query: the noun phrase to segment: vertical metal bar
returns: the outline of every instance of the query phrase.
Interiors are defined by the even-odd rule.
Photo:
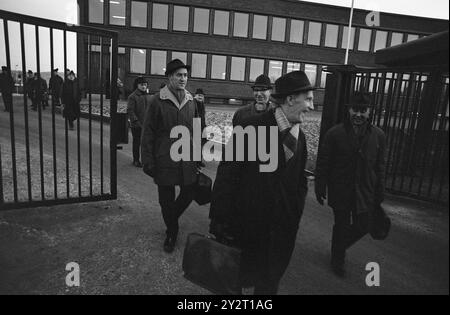
[[[4,202],[3,184],[3,179],[2,162],[2,147],[0,143],[0,204],[1,206]]]
[[[77,161],[78,175],[78,196],[81,197],[82,195],[82,186],[81,179],[82,181],[81,170],[81,141],[80,136],[81,138],[80,129],[80,120],[81,118],[79,113],[77,120],[77,157],[78,163]],[[79,74],[80,73],[78,63],[77,61],[77,74]],[[78,42],[78,36],[79,36],[76,32],[76,39]],[[77,79],[80,80],[80,78]],[[81,95],[78,96],[81,97]]]
[[[53,167],[53,175],[54,195],[54,199],[58,199],[58,192],[57,175],[57,171],[56,148],[56,130],[55,111],[56,111],[54,98],[52,95],[52,133]],[[51,77],[53,80],[54,76],[53,72],[54,66],[54,30],[52,27],[50,30],[50,46],[51,68]]]
[[[112,71],[111,72],[112,76],[111,89],[112,89],[110,111],[111,118],[110,131],[110,187],[111,195],[113,199],[117,199],[117,147],[116,140],[114,136],[114,129],[116,125],[117,109],[117,103],[118,93],[117,89],[118,63],[118,38],[116,34],[112,39],[112,67],[111,65]]]
[[[92,56],[91,37],[92,36],[88,35],[88,62],[87,75],[87,79],[89,86],[89,90],[88,88],[89,94],[88,98],[89,100],[89,124],[88,128],[89,136],[88,142],[89,140],[89,192],[91,197],[93,194],[93,179],[92,156],[93,155],[92,148],[92,86],[91,65],[92,59],[91,61]]]
[[[103,182],[104,178],[104,167],[103,162],[104,164],[103,157],[104,157],[103,150],[103,123],[104,115],[103,108],[104,104],[103,99],[103,89],[102,87],[100,94],[100,181],[101,195],[103,195],[104,191],[104,186]],[[103,67],[103,63],[104,63],[103,59],[104,49],[103,37],[100,37],[100,78],[101,86],[104,86]],[[112,92],[112,84],[111,86],[110,84],[111,92]],[[113,94],[111,93],[110,92],[110,96]]]
[[[11,150],[12,154],[12,161],[13,183],[13,190],[14,202],[16,203],[18,202],[17,179],[16,151],[15,148],[15,136],[14,113],[13,98],[12,97],[9,111],[10,123]],[[10,52],[9,37],[8,22],[5,18],[3,21],[4,29],[5,49],[7,66],[9,71],[9,75],[11,75],[11,67]]]
[[[26,77],[26,61],[25,44],[24,25],[21,21],[20,26],[21,47],[22,63],[22,69],[24,84],[23,83],[24,89],[24,112],[25,134],[26,157],[27,177],[28,201],[31,202],[32,200],[32,189],[31,178],[30,155],[30,148],[29,133],[28,110],[28,99],[26,91],[27,88],[25,79]]]
[[[41,189],[41,199],[45,201],[44,171],[43,150],[42,117],[42,99],[38,105],[38,118],[39,140],[39,146],[40,168],[40,173],[41,179],[40,177]],[[42,80],[40,72],[40,60],[39,37],[39,27],[35,24],[36,47],[36,54],[37,70],[39,82],[39,89]]]
[[[444,101],[441,112],[441,122],[440,129],[443,134],[446,130],[447,136],[443,137],[442,144],[441,156],[446,157],[448,162],[448,154],[449,144],[447,140],[448,138],[448,127],[449,122],[447,116],[446,118],[447,112],[448,101],[447,102],[447,107]],[[445,178],[447,178],[447,188],[448,186],[448,168],[446,170],[442,171],[439,186],[439,190],[437,196],[437,200],[440,200],[445,182]],[[446,91],[444,100],[448,100],[449,98],[449,80],[448,75],[445,79]],[[446,166],[449,167],[447,163]]]
[[[68,124],[68,120],[69,119],[65,118],[65,143],[66,165],[66,192],[67,198],[70,198],[70,185],[69,180],[70,176],[69,171],[69,149]],[[65,29],[63,32],[63,40],[64,60],[65,82],[67,82],[67,51],[67,33]]]
[[[385,100],[385,94],[386,78],[386,74],[385,72],[382,74],[381,83],[379,86],[379,92],[377,93],[381,93],[380,108],[380,109],[377,122],[377,126],[381,127],[381,121],[382,115],[384,120],[385,112],[383,116],[383,109],[385,108],[384,104]]]

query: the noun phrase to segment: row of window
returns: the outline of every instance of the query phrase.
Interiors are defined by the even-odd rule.
[[[126,0],[105,0],[110,2],[109,21],[111,25],[125,26],[128,18],[132,27],[150,28],[160,30],[168,30],[178,32],[190,32],[214,35],[267,40],[297,44],[305,44],[313,46],[320,46],[346,49],[349,35],[348,26],[261,15],[200,8],[192,8],[188,6],[173,5],[135,1],[131,1],[131,12],[129,18],[126,13]],[[406,41],[418,39],[420,35],[352,27],[350,34],[350,48],[365,52],[369,52],[400,44]],[[89,22],[104,24],[103,12],[104,0],[89,0]],[[151,11],[151,23],[148,23],[148,17],[149,7]],[[358,40],[355,48],[355,39],[356,35]],[[169,13],[173,18],[169,20]]]

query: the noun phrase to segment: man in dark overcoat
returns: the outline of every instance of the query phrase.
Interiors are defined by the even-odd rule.
[[[211,222],[210,231],[220,240],[234,238],[234,244],[242,249],[240,279],[242,288],[254,288],[254,294],[269,295],[278,293],[279,283],[288,265],[295,246],[296,237],[305,202],[307,191],[307,179],[304,171],[307,158],[306,138],[300,126],[306,112],[313,108],[313,88],[304,72],[296,71],[281,77],[275,83],[276,93],[271,95],[276,99],[275,107],[259,115],[253,115],[241,120],[240,125],[244,127],[253,126],[265,129],[265,140],[272,150],[276,150],[278,157],[278,164],[273,172],[261,172],[262,161],[247,161],[234,163],[237,170],[226,174],[218,173],[214,188],[210,214]],[[270,143],[269,136],[275,129],[278,144]],[[257,137],[264,137],[259,132],[257,128]]]
[[[2,72],[0,75],[0,90],[4,104],[4,110],[6,111],[10,111],[12,105],[14,86],[14,80],[11,75],[11,73],[8,68],[9,67],[2,66]]]
[[[53,102],[54,102],[55,106],[60,106],[60,101],[61,91],[64,80],[58,74],[58,68],[57,68],[53,70],[53,74],[49,81],[49,93],[51,94]]]
[[[373,218],[374,212],[380,205],[384,198],[385,156],[386,141],[384,132],[377,127],[372,125],[369,120],[371,104],[370,95],[357,92],[348,105],[348,115],[344,122],[330,129],[325,135],[318,155],[315,176],[315,191],[318,202],[323,205],[324,199],[328,196],[328,205],[333,208],[335,223],[333,229],[331,253],[331,266],[337,276],[345,276],[345,255],[347,249],[369,232],[374,222]]]
[[[78,79],[76,77],[74,72],[70,71],[66,79],[63,84],[62,89],[61,96],[61,100],[64,107],[63,110],[63,116],[68,123],[69,130],[74,130],[74,121],[80,117],[80,109],[81,93]]]
[[[32,109],[36,111],[39,107],[45,109],[47,88],[47,84],[46,80],[41,77],[39,73],[34,73],[34,77],[32,83],[31,82],[32,104]]]

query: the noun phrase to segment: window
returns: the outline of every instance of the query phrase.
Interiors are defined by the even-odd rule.
[[[226,63],[227,59],[226,56],[223,56],[213,55],[212,58],[211,79],[216,79],[225,80],[226,76]]]
[[[320,46],[321,38],[321,31],[322,25],[321,23],[313,22],[309,22],[308,39],[308,45],[311,45]]]
[[[359,35],[358,50],[360,51],[364,51],[369,52],[370,50],[371,41],[372,35],[372,30],[368,29],[365,29],[361,28],[360,31]]]
[[[205,9],[195,8],[194,15],[194,32],[201,33],[206,33],[206,35],[209,31],[209,17],[210,13],[209,9]]]
[[[326,26],[325,45],[327,47],[337,48],[338,42],[338,33],[339,29],[338,25],[328,24]]]
[[[291,20],[290,40],[291,43],[296,43],[301,44],[303,43],[304,29],[304,21],[296,20]]]
[[[321,75],[321,79],[320,86],[321,88],[325,88],[326,86],[327,72],[323,71],[323,66],[322,68]]]
[[[375,41],[375,45],[374,50],[375,52],[378,50],[386,48],[387,44],[387,40],[388,32],[384,31],[377,30],[376,32]]]
[[[312,86],[314,86],[316,85],[317,71],[317,65],[305,64],[305,72],[309,79]]]
[[[264,74],[264,60],[262,59],[251,59],[250,62],[250,72],[249,81],[251,82],[255,82],[256,78],[262,74]]]
[[[282,76],[282,70],[283,62],[281,61],[275,61],[271,60],[270,62],[269,60],[269,68],[268,75],[272,82],[275,82],[275,80]]]
[[[248,14],[240,13],[235,13],[234,16],[234,30],[233,35],[236,37],[248,37],[248,26],[249,16]]]
[[[126,12],[125,14],[126,8],[126,0],[113,0],[115,1],[110,1],[110,24],[113,25],[125,26]]]
[[[103,1],[101,0],[89,0],[89,22],[92,23],[96,23],[103,24],[104,22],[103,5]]]
[[[136,27],[147,27],[147,18],[148,6],[147,2],[133,1],[131,3],[131,26]]]
[[[191,75],[192,77],[201,78],[206,78],[206,74],[207,56],[206,54],[197,54],[193,53],[192,56],[192,68]]]
[[[299,71],[301,69],[301,65],[300,63],[292,62],[288,62],[287,65],[287,73],[289,73],[295,71]]]
[[[346,49],[347,47],[349,29],[346,25],[343,29],[343,34],[341,47],[342,49]],[[351,29],[350,40],[350,42],[349,49],[352,50],[354,46],[355,30],[355,29],[353,26]]]
[[[391,42],[391,46],[394,46],[399,45],[403,43],[403,35],[404,34],[400,33],[393,32],[392,35]]]
[[[174,31],[179,31],[188,32],[189,24],[189,7],[179,6],[174,6],[173,28]]]
[[[408,34],[407,37],[407,42],[408,42],[419,39],[419,35],[415,34]]]
[[[151,55],[151,74],[156,75],[165,75],[167,60],[167,55],[166,51],[152,50]]]
[[[152,18],[152,28],[156,29],[160,29],[167,30],[168,28],[168,5],[162,4],[158,4],[154,3],[153,5]]]
[[[253,33],[252,37],[255,39],[261,39],[266,40],[267,38],[267,29],[268,17],[266,16],[258,15],[254,15],[253,26]]]
[[[142,74],[146,73],[146,50],[144,49],[138,49],[132,48],[130,51],[130,72],[134,73],[138,73]]]
[[[232,57],[231,60],[231,71],[230,80],[240,81],[244,81],[245,77],[245,66],[246,60],[245,58],[237,57]]]
[[[272,34],[271,39],[274,41],[280,41],[284,42],[286,40],[285,39],[286,20],[287,19],[274,17],[273,19],[272,30]]]
[[[216,10],[215,12],[214,19],[214,34],[217,35],[223,35],[228,36],[229,32],[229,12],[225,11]]]
[[[185,65],[187,62],[187,53],[181,52],[174,52],[176,51],[172,52],[172,60],[177,59],[181,60]]]

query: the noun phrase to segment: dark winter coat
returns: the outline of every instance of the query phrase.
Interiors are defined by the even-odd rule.
[[[254,285],[257,278],[264,274],[272,281],[279,282],[289,263],[295,244],[297,232],[304,207],[307,190],[307,181],[304,171],[307,157],[306,140],[301,129],[298,141],[298,150],[293,158],[286,162],[282,142],[283,136],[278,132],[278,166],[275,172],[269,173],[260,172],[259,166],[261,162],[224,162],[219,168],[213,190],[213,198],[210,211],[210,217],[213,221],[229,224],[236,238],[238,246],[242,248],[241,277],[243,287]],[[261,114],[245,118],[240,123],[243,127],[250,126],[266,126],[266,135],[269,135],[269,126],[277,126],[273,109]]]
[[[61,94],[61,101],[64,106],[63,117],[68,119],[73,120],[77,119],[80,115],[80,108],[81,94],[78,80],[76,79],[72,81],[68,79],[63,83]]]
[[[46,83],[45,79],[39,78],[37,79],[33,79],[31,82],[31,88],[32,98],[40,99],[44,98],[44,97],[47,92],[47,81]]]
[[[191,185],[195,183],[197,179],[197,162],[193,161],[191,147],[191,156],[190,161],[173,161],[170,154],[171,146],[179,139],[170,138],[171,129],[177,126],[184,126],[188,128],[191,136],[193,135],[193,119],[198,116],[195,103],[191,94],[186,90],[184,102],[179,104],[176,98],[165,86],[160,92],[152,96],[147,96],[147,106],[144,120],[141,143],[142,151],[142,161],[144,165],[144,169],[150,169],[154,175],[154,180],[157,185],[166,186]],[[192,146],[192,136],[190,141]]]
[[[235,126],[240,125],[240,124],[244,118],[245,119],[252,116],[260,114],[261,112],[256,111],[255,103],[244,106],[238,109],[233,116],[232,122],[233,126]]]
[[[128,98],[127,111],[129,120],[131,124],[131,128],[142,128],[144,121],[146,106],[147,97],[147,93],[142,92],[137,88]]]
[[[4,73],[0,73],[0,92],[3,94],[12,94],[14,90],[14,81],[12,77],[9,73],[5,74]]]
[[[380,204],[384,198],[385,162],[385,153],[386,141],[384,132],[375,126],[368,125],[363,136],[359,141],[350,122],[336,126],[330,129],[325,136],[319,152],[316,168],[316,191],[321,192],[327,191],[328,205],[337,210],[344,209],[356,210],[356,213],[371,213],[375,206]]]
[[[50,90],[52,95],[55,96],[59,97],[61,93],[61,89],[64,82],[62,78],[58,75],[54,75],[49,81],[49,90]]]

